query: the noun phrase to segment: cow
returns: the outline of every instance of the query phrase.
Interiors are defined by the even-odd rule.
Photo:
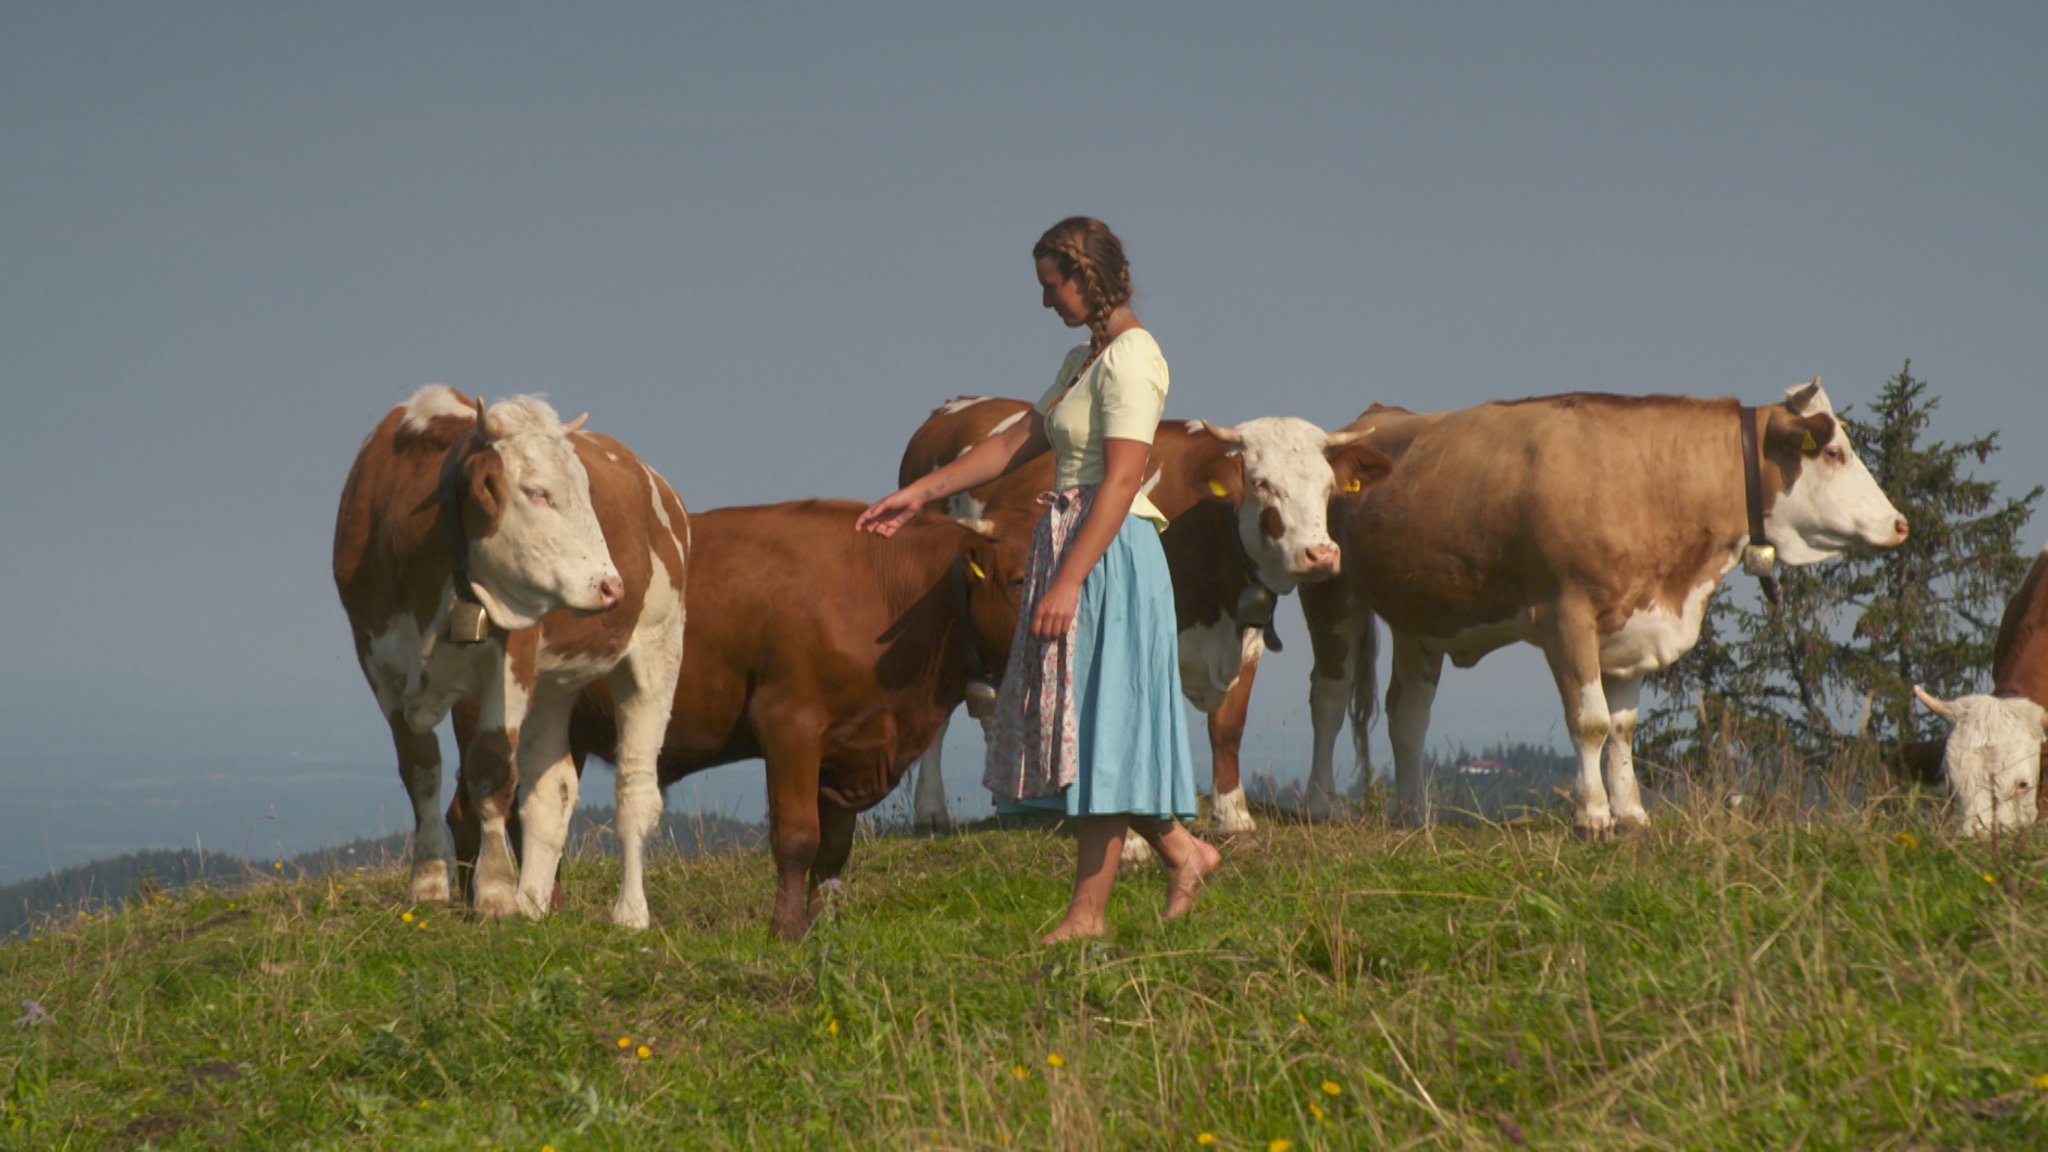
[[[841,501],[804,501],[697,512],[688,579],[690,637],[657,763],[662,786],[700,769],[756,758],[766,762],[770,842],[779,877],[771,929],[784,940],[802,936],[815,913],[817,886],[838,876],[849,856],[857,815],[884,799],[964,695],[968,680],[1003,668],[1013,638],[1030,521],[1017,516],[959,522],[926,510],[888,539],[853,528],[863,506]],[[611,760],[621,731],[616,702],[608,684],[588,688],[570,717],[569,744],[578,765],[590,753]],[[447,815],[461,860],[473,856],[478,832],[473,787],[457,789]]]
[[[1788,389],[1783,402],[1751,409],[1728,399],[1564,393],[1428,415],[1374,405],[1348,427],[1396,460],[1391,475],[1334,519],[1347,562],[1339,579],[1303,589],[1302,602],[1314,652],[1310,699],[1315,744],[1307,792],[1313,805],[1333,796],[1333,745],[1348,711],[1361,764],[1374,704],[1375,615],[1393,634],[1387,709],[1396,767],[1397,812],[1406,822],[1427,822],[1423,741],[1444,658],[1467,668],[1491,650],[1522,640],[1543,649],[1580,759],[1573,823],[1589,837],[1648,822],[1633,770],[1632,744],[1641,678],[1679,658],[1697,642],[1707,599],[1750,546],[1773,545],[1777,561],[1807,565],[1854,546],[1891,547],[1905,540],[1909,527],[1856,454],[1817,379]],[[1760,573],[1769,553],[1750,553]]]
[[[2043,550],[2006,606],[1994,649],[1992,695],[1968,695],[1944,702],[1916,684],[1915,693],[1922,703],[1952,726],[1940,748],[1941,771],[1954,795],[1957,832],[1971,836],[2033,824],[2039,815],[2040,774],[2044,740],[2048,740],[2048,549]]]
[[[544,915],[552,902],[551,873],[568,831],[550,802],[569,771],[569,710],[585,685],[602,681],[614,695],[626,737],[620,749],[619,807],[626,862],[612,919],[627,928],[647,926],[640,843],[660,818],[654,759],[670,705],[682,652],[689,522],[684,506],[666,482],[614,439],[562,423],[546,401],[521,396],[487,407],[444,386],[430,385],[390,412],[364,442],[344,486],[336,523],[333,568],[361,667],[386,719],[416,819],[410,898],[420,902],[448,900],[451,844],[440,818],[440,755],[434,728],[457,700],[475,700],[482,719],[459,738],[467,786],[476,788],[482,851],[472,888],[478,913]],[[529,884],[515,869],[506,827],[514,780],[525,818],[521,857],[548,881]]]
[[[1183,693],[1208,719],[1214,763],[1213,815],[1224,834],[1247,833],[1255,828],[1242,789],[1237,755],[1257,664],[1267,645],[1273,600],[1301,584],[1331,578],[1341,569],[1341,555],[1326,527],[1330,503],[1349,501],[1386,475],[1392,461],[1357,435],[1331,435],[1305,420],[1268,416],[1232,427],[1196,421],[1161,421],[1148,457],[1142,490],[1171,523],[1161,538],[1174,588]],[[899,467],[898,484],[905,487],[1026,416],[1031,406],[1021,400],[972,396],[953,399],[936,409],[912,436]],[[1053,460],[1048,453],[998,480],[947,499],[948,513],[973,517],[992,509],[1037,512],[1036,495],[1052,486]],[[942,828],[948,823],[941,767],[943,725],[918,770],[913,819],[920,828]],[[1145,857],[1144,840],[1127,839],[1126,859]]]

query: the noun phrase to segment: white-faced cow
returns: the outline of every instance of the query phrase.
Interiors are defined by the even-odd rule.
[[[1231,427],[1196,421],[1161,421],[1149,455],[1142,490],[1171,523],[1162,538],[1175,594],[1182,682],[1185,696],[1208,716],[1214,759],[1214,817],[1225,834],[1250,831],[1254,826],[1242,791],[1238,755],[1250,688],[1266,639],[1274,599],[1304,583],[1327,579],[1339,572],[1342,557],[1327,529],[1327,508],[1354,498],[1388,472],[1389,459],[1355,433],[1333,435],[1304,420],[1269,416]],[[962,397],[940,406],[914,434],[899,466],[899,484],[906,486],[1022,418],[1031,406],[1013,398]],[[1053,483],[1050,454],[999,480],[948,499],[949,513],[972,516],[992,509],[1037,513],[1036,497]],[[914,811],[919,827],[939,827],[948,822],[941,768],[942,727],[919,766]],[[1128,855],[1144,856],[1142,839],[1127,839]]]
[[[1373,706],[1374,614],[1387,622],[1394,638],[1387,704],[1400,814],[1417,822],[1428,819],[1422,752],[1444,657],[1465,668],[1495,649],[1521,640],[1544,651],[1580,758],[1575,823],[1586,834],[1647,821],[1633,769],[1632,743],[1640,681],[1696,644],[1707,599],[1749,546],[1771,545],[1788,564],[1820,562],[1852,546],[1889,547],[1903,542],[1909,528],[1855,453],[1817,380],[1789,389],[1784,402],[1750,409],[1732,400],[1567,394],[1424,415],[1375,406],[1349,426],[1396,460],[1393,473],[1340,516],[1336,532],[1348,559],[1338,580],[1303,589],[1303,605],[1316,655],[1310,695],[1315,738],[1309,797],[1326,801],[1333,791],[1333,746],[1348,705],[1360,754]]]
[[[807,501],[697,513],[689,571],[690,638],[659,758],[662,785],[700,769],[759,757],[766,762],[770,839],[779,879],[772,925],[784,939],[801,935],[814,914],[816,887],[838,875],[850,853],[857,815],[885,798],[960,700],[970,677],[1005,666],[1012,637],[1030,521],[1019,516],[958,523],[926,511],[887,538],[853,529],[861,504]],[[589,752],[611,759],[621,734],[615,695],[601,682],[585,692],[572,717],[570,740],[577,763]],[[458,788],[448,815],[460,859],[474,854],[479,830],[469,805],[476,790]],[[466,708],[457,710],[458,732],[464,728]]]
[[[2033,824],[2038,817],[2043,742],[2048,740],[2048,549],[2044,549],[2007,605],[1994,649],[1992,695],[1969,695],[1945,702],[1915,686],[1920,701],[1952,725],[1941,750],[1942,772],[1954,796],[1958,832],[1971,836]]]
[[[463,743],[463,761],[483,818],[483,850],[474,880],[475,907],[484,915],[544,914],[567,829],[553,802],[572,773],[567,736],[569,711],[583,687],[601,679],[619,700],[623,739],[617,806],[625,862],[614,921],[635,928],[647,925],[640,842],[658,821],[661,801],[654,766],[682,652],[688,523],[683,505],[666,483],[614,439],[562,424],[546,402],[523,396],[488,407],[434,384],[388,414],[365,442],[345,483],[336,524],[333,570],[361,665],[388,723],[416,818],[411,898],[421,901],[448,899],[451,846],[439,811],[440,759],[434,728],[457,700],[477,700],[482,718],[476,735]],[[521,857],[536,870],[533,884],[517,873],[505,830],[513,779],[527,809]]]

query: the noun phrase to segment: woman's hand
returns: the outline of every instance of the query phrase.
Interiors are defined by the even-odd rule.
[[[1042,641],[1053,641],[1064,637],[1073,626],[1078,610],[1079,586],[1056,578],[1040,597],[1035,608],[1032,621],[1032,635]]]
[[[920,495],[909,488],[899,490],[869,506],[856,520],[855,528],[889,537],[916,515],[923,505]]]

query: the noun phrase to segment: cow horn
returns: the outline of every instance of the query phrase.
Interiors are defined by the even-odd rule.
[[[983,537],[993,539],[996,532],[996,526],[992,520],[981,518],[955,517],[954,521],[967,530]]]
[[[586,411],[564,425],[562,430],[565,435],[573,433],[582,427],[587,420],[589,415]]]
[[[1953,703],[1943,701],[1927,692],[1918,683],[1914,687],[1914,693],[1917,699],[1930,711],[1944,719],[1953,720]]]
[[[1817,375],[1808,383],[1791,386],[1786,393],[1786,404],[1788,409],[1797,415],[1806,415],[1814,399],[1821,391],[1821,378]]]
[[[1342,448],[1364,440],[1376,430],[1376,426],[1359,429],[1342,429],[1326,434],[1326,446],[1332,448]]]
[[[487,423],[488,414],[485,402],[481,395],[475,395],[470,398],[476,413],[476,419],[478,431],[487,442],[494,437]]]
[[[1206,429],[1216,439],[1227,444],[1241,446],[1244,441],[1243,434],[1234,427],[1213,423],[1206,423]]]

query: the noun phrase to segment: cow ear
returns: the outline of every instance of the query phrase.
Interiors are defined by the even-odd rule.
[[[472,454],[463,465],[468,473],[470,494],[480,514],[477,536],[488,535],[495,530],[503,510],[503,494],[504,482],[502,461],[496,451],[483,451]]]
[[[1347,444],[1326,449],[1325,455],[1331,466],[1335,480],[1334,491],[1337,495],[1360,494],[1386,478],[1392,467],[1392,459],[1361,439]]]
[[[1244,479],[1242,455],[1233,450],[1218,453],[1201,464],[1197,476],[1197,487],[1203,499],[1219,501],[1231,505],[1241,505],[1244,495]]]
[[[1835,435],[1836,425],[1834,418],[1825,412],[1800,417],[1787,411],[1773,411],[1768,423],[1765,438],[1767,450],[1777,454],[1813,457]]]

